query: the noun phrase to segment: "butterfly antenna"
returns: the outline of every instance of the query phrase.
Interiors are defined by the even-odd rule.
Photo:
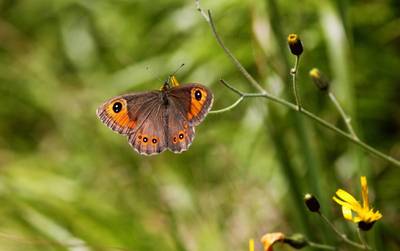
[[[146,70],[151,72],[152,74],[156,76],[157,74],[148,66],[146,66]],[[157,79],[161,82],[163,82],[163,79],[162,81],[158,75]]]
[[[173,73],[168,76],[164,82],[164,84],[168,84],[167,85],[171,84],[170,82],[172,77],[181,69],[182,69],[185,64],[183,62]]]
[[[183,63],[169,76],[172,76],[176,74],[180,69],[182,69],[185,64]]]

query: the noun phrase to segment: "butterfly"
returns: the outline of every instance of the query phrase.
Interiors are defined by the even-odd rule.
[[[132,93],[119,96],[110,99],[105,102],[97,109],[96,113],[99,118],[104,124],[117,133],[127,136],[129,144],[139,153],[145,155],[159,154],[167,149],[175,153],[180,153],[187,150],[192,143],[195,135],[195,127],[202,122],[212,107],[213,99],[213,94],[210,89],[200,84],[193,83],[180,85],[175,76],[171,75],[161,88],[160,90]]]

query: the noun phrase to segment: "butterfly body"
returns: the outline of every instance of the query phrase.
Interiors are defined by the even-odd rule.
[[[213,100],[213,94],[208,88],[200,84],[191,84],[179,85],[174,77],[170,77],[173,84],[172,88],[167,82],[160,90],[127,94],[112,98],[100,106],[97,110],[97,115],[103,123],[113,130],[128,137],[128,142],[138,153],[146,155],[158,154],[168,149],[175,153],[179,153],[188,149],[194,138],[195,132],[195,128],[205,117],[211,108]]]

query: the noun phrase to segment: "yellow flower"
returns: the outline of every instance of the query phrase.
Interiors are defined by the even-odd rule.
[[[273,250],[272,247],[276,242],[281,241],[281,242],[284,241],[285,237],[286,236],[282,233],[280,232],[277,232],[273,233],[268,233],[264,235],[261,239],[261,241],[264,247],[264,251],[271,251]]]
[[[333,196],[333,200],[342,206],[342,212],[345,219],[357,223],[359,227],[363,230],[369,230],[376,221],[382,218],[382,214],[378,211],[374,212],[374,210],[369,206],[368,193],[367,180],[365,176],[362,176],[361,179],[362,197],[363,201],[363,206],[350,194],[342,189],[338,189],[336,192],[337,197]],[[353,211],[357,215],[353,217]]]

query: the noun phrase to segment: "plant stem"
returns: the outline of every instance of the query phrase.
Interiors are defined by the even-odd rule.
[[[236,93],[240,96],[239,100],[232,105],[226,108],[230,109],[225,109],[218,110],[214,113],[220,113],[221,110],[224,112],[231,110],[241,103],[245,98],[251,98],[260,97],[268,99],[272,101],[280,104],[288,108],[298,112],[314,121],[323,126],[333,131],[339,135],[359,146],[367,152],[387,161],[396,166],[400,168],[400,161],[397,160],[379,151],[358,139],[354,139],[353,136],[338,128],[309,111],[303,108],[302,110],[298,110],[297,106],[285,100],[271,94],[267,93],[245,93],[240,91],[234,87],[230,85],[223,80],[221,81],[224,85]]]
[[[266,91],[248,72],[241,64],[225,45],[218,33],[217,33],[215,25],[210,10],[207,11],[208,16],[205,19],[209,24],[213,33],[213,34],[217,41],[220,46],[225,52],[238,69],[243,75],[256,89],[262,93],[265,93]],[[197,7],[198,9],[202,14],[204,16],[206,15],[199,5]],[[196,3],[199,3],[199,0],[196,0]]]
[[[225,108],[217,110],[213,110],[208,113],[212,114],[216,114],[225,112],[230,110],[237,106],[237,105],[243,101],[244,97],[245,96],[240,96],[240,98],[235,102],[231,105]]]
[[[324,221],[328,223],[328,224],[331,228],[342,240],[350,245],[351,245],[360,249],[366,249],[365,245],[363,245],[349,239],[348,238],[345,234],[341,233],[335,226],[326,216],[321,213],[319,213],[319,214]]]
[[[353,137],[355,140],[359,140],[351,124],[351,119],[344,111],[342,107],[338,101],[336,97],[333,93],[334,92],[329,91],[329,94],[328,94],[331,100],[334,104],[336,108],[340,114],[344,121],[350,133]]]
[[[359,227],[358,229],[357,227],[357,233],[360,240],[363,245],[364,245],[365,249],[370,250],[371,250],[367,243],[363,237],[361,232]]]
[[[307,244],[308,242],[309,246],[314,248],[326,250],[336,250],[336,247],[328,245],[316,243],[314,242],[308,241]]]
[[[297,80],[297,73],[299,65],[300,56],[296,55],[295,60],[295,64],[293,68],[291,69],[290,73],[292,77],[292,84],[293,92],[297,106],[298,110],[301,111],[302,107],[302,106],[301,102],[300,97],[298,94],[297,83],[296,78]]]
[[[232,109],[242,102],[244,98],[253,97],[263,97],[285,106],[302,114],[318,123],[323,126],[333,131],[352,142],[364,149],[366,151],[389,162],[395,166],[400,167],[400,161],[393,158],[379,151],[358,139],[336,127],[328,122],[327,122],[311,112],[304,109],[299,110],[297,106],[285,100],[273,95],[268,93],[247,71],[230,51],[223,42],[221,38],[216,30],[210,10],[207,11],[207,15],[200,7],[199,0],[196,0],[197,11],[198,10],[210,26],[212,30],[214,36],[221,47],[234,64],[243,75],[260,93],[245,93],[241,92],[225,83],[224,84],[229,88],[237,93],[241,93],[241,98],[232,105],[226,109],[225,108],[213,113],[219,113],[228,111]]]

